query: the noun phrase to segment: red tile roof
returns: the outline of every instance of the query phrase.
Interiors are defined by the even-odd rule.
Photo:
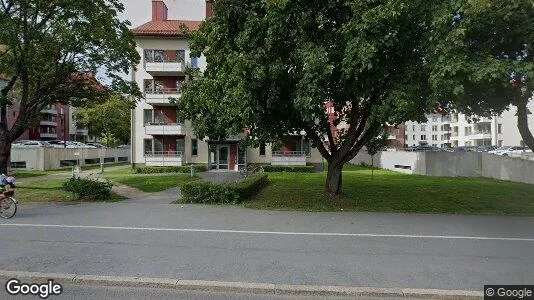
[[[181,29],[181,24],[185,24],[189,30],[197,30],[202,23],[202,21],[180,20],[166,20],[162,21],[151,21],[131,30],[134,36],[183,36],[183,33]]]

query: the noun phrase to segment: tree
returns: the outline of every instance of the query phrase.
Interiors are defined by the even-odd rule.
[[[371,162],[372,178],[374,178],[374,155],[375,155],[380,151],[384,149],[388,142],[388,134],[386,130],[381,130],[383,131],[368,141],[365,146],[367,151],[367,153],[371,155]]]
[[[119,95],[112,95],[106,102],[88,107],[78,109],[75,115],[77,121],[77,125],[81,127],[90,127],[92,136],[103,137],[107,146],[114,146],[118,144],[128,144],[130,140],[131,128],[131,121],[130,114],[132,107],[131,101]]]
[[[276,142],[286,134],[303,131],[328,163],[326,188],[329,194],[336,195],[342,193],[342,169],[378,131],[384,123],[398,124],[410,119],[419,120],[428,104],[426,94],[425,42],[430,24],[430,7],[425,0],[405,1],[312,0],[253,0],[249,1],[231,0],[214,1],[214,17],[203,24],[199,30],[191,34],[191,46],[194,55],[205,54],[208,68],[203,72],[192,71],[180,102],[181,108],[187,118],[193,121],[198,136],[205,136],[217,140],[248,130],[248,144],[257,146],[260,142]],[[324,107],[327,101],[332,102],[338,118],[331,123]],[[350,129],[341,131],[338,138],[331,131],[331,125],[336,125],[346,121]]]
[[[139,89],[135,83],[126,82],[118,73],[127,73],[132,65],[136,65],[140,59],[135,47],[133,37],[128,28],[129,22],[119,20],[116,15],[125,9],[119,0],[98,0],[86,1],[64,0],[0,0],[0,44],[4,46],[0,54],[0,69],[10,77],[9,83],[1,91],[0,106],[3,112],[0,127],[0,172],[7,172],[12,142],[28,129],[28,124],[38,118],[41,110],[49,104],[61,103],[79,106],[92,102],[105,101],[111,92],[141,96]],[[12,101],[19,101],[20,112],[12,127],[8,127],[5,115],[6,106],[11,105]],[[111,83],[108,87],[103,88],[91,74],[98,69],[104,70]]]
[[[429,60],[431,67],[431,75],[430,80],[434,94],[434,99],[444,102],[451,107],[468,114],[487,115],[499,114],[513,105],[517,108],[517,126],[525,144],[534,151],[534,138],[529,129],[527,106],[534,93],[534,44],[534,2],[530,0],[503,1],[498,0],[447,0],[435,12],[433,22],[431,54]]]

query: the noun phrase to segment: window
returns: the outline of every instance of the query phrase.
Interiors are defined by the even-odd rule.
[[[261,143],[263,144],[260,144],[259,152],[260,156],[265,156],[266,154],[266,147],[265,143]]]
[[[165,115],[163,110],[155,110],[154,113],[154,123],[159,124],[164,124],[165,122]]]
[[[437,147],[437,144],[432,144],[433,147]]]
[[[152,123],[152,112],[154,112],[150,109],[144,109],[143,112],[143,124],[146,125]]]
[[[176,55],[178,60],[179,57],[180,61],[184,61],[185,59],[185,50],[177,50]]]
[[[432,139],[433,141],[437,141],[438,139],[438,135],[432,135]]]
[[[191,57],[191,68],[198,68],[198,59],[200,58],[196,57]]]
[[[416,129],[416,125],[412,125],[412,131],[415,131]]]
[[[438,117],[433,117],[432,120],[434,122],[438,122]]]
[[[164,151],[163,140],[164,139],[155,139],[153,140],[154,144],[154,152],[160,152],[160,153]]]
[[[408,139],[408,135],[405,135],[404,139],[407,140]]]
[[[502,124],[498,124],[498,134],[502,134]]]
[[[145,154],[153,152],[152,151],[152,139],[144,139],[144,152]]]
[[[502,147],[503,143],[503,140],[499,140],[498,142],[498,146],[501,147]]]
[[[149,92],[147,93],[153,92],[153,80],[151,79],[144,79],[143,84],[143,88],[145,93]]]
[[[302,150],[308,157],[311,153],[310,148],[310,141],[308,140],[304,140],[302,143]]]
[[[413,140],[416,140],[416,135],[413,135]]]
[[[432,131],[438,131],[438,126],[437,125],[433,125],[432,127]]]
[[[177,139],[176,142],[176,151],[179,153],[183,154],[185,151],[185,140],[183,139]]]
[[[426,131],[426,125],[421,125],[421,131]]]
[[[426,135],[421,135],[421,140],[424,140],[422,141],[426,140]]]
[[[193,156],[197,156],[198,154],[198,140],[196,139],[191,139],[191,155]]]

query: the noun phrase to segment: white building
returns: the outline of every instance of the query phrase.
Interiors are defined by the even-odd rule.
[[[144,99],[140,100],[132,114],[132,163],[149,166],[180,166],[186,164],[206,164],[211,169],[236,171],[249,162],[279,165],[306,165],[307,163],[322,164],[322,158],[317,150],[310,150],[309,143],[302,135],[288,136],[283,142],[281,149],[271,149],[270,145],[265,145],[259,148],[243,148],[239,146],[240,137],[235,137],[222,141],[209,141],[201,137],[196,137],[191,122],[181,118],[179,108],[170,99],[180,99],[182,83],[186,80],[186,67],[197,68],[203,71],[206,67],[205,57],[191,57],[188,41],[184,37],[180,26],[185,25],[191,30],[197,29],[202,21],[189,19],[183,20],[169,20],[169,11],[164,1],[152,0],[152,20],[132,29],[135,38],[137,50],[141,57],[141,61],[136,70],[131,72],[132,80],[136,82],[144,94]],[[205,17],[210,18],[212,11],[210,1],[205,3]]]
[[[436,114],[427,114],[427,123],[406,122],[406,130],[405,134],[406,146],[414,146],[424,143],[434,146],[439,147],[480,146],[488,145],[499,146],[523,146],[524,144],[517,128],[516,108],[512,106],[510,110],[506,111],[499,116],[494,116],[490,118],[469,116],[464,114],[454,113],[446,115]],[[529,115],[529,126],[531,131],[534,132],[534,115]],[[534,111],[534,101],[531,101],[529,107],[530,111]]]

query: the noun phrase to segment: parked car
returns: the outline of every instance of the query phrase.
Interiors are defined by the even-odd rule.
[[[89,143],[86,143],[87,145],[94,146],[97,148],[107,148],[107,147],[100,143],[91,142],[87,142]]]
[[[406,148],[405,151],[410,152],[443,152],[443,150],[442,149],[437,147],[424,145],[419,145],[421,146],[414,146]]]
[[[20,140],[22,141],[17,141],[12,143],[12,148],[36,148],[49,147],[53,147],[48,142],[44,141],[24,140]]]
[[[460,146],[455,149],[455,152],[474,152],[476,151],[476,147],[472,146]]]
[[[130,145],[121,145],[116,148],[130,149]]]
[[[81,148],[81,147],[69,141],[56,140],[48,141],[48,143],[52,145],[52,147],[57,148],[65,148],[70,149]]]
[[[79,147],[80,148],[87,148],[96,149],[97,147],[95,146],[86,144],[81,142],[71,141],[71,143]]]
[[[513,146],[506,150],[497,153],[497,155],[506,156],[510,156],[508,155],[512,154],[530,153],[533,151],[528,148],[529,147],[519,146]]]
[[[498,148],[495,146],[480,146],[476,148],[476,152],[489,152],[494,150]]]
[[[494,150],[488,151],[488,153],[493,154],[498,154],[504,151],[510,150],[509,149],[513,146],[502,146]]]

